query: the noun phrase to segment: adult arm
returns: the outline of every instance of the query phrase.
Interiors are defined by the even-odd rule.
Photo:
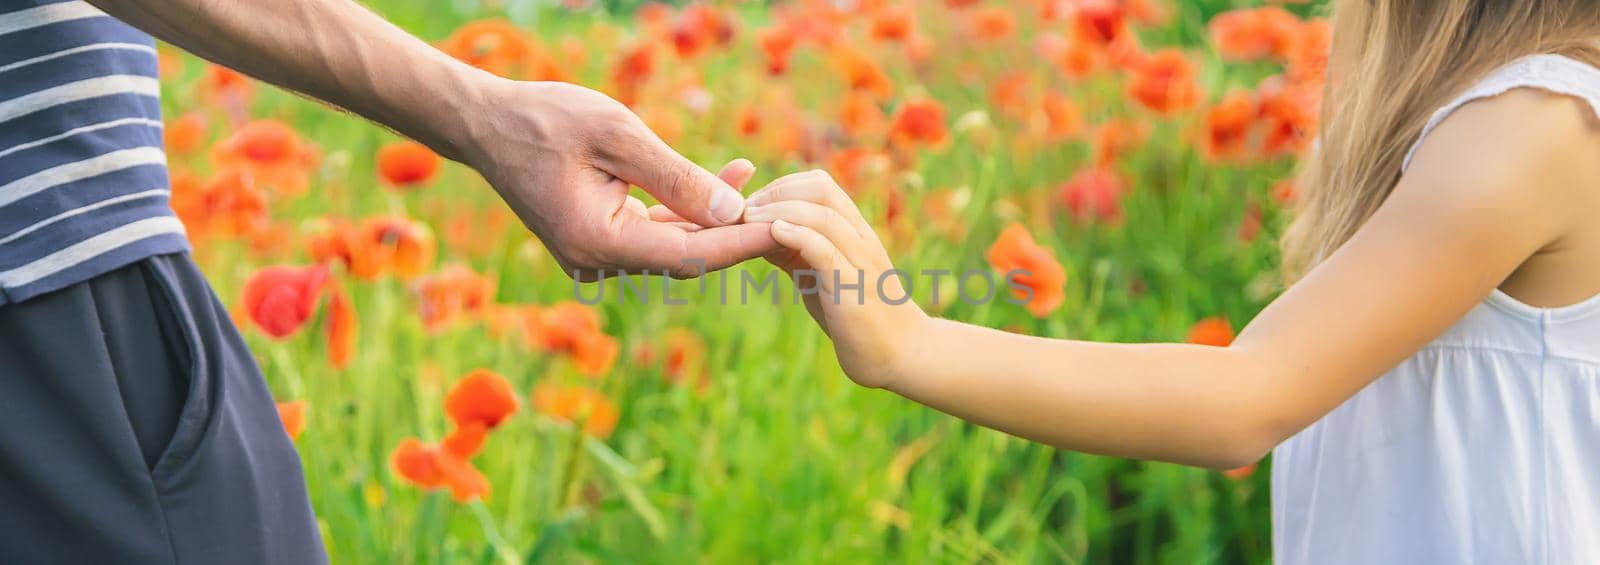
[[[331,103],[391,128],[479,171],[555,255],[566,271],[587,279],[616,270],[687,273],[685,260],[701,260],[714,270],[774,249],[766,225],[738,225],[744,199],[729,184],[674,152],[624,106],[597,92],[571,84],[510,81],[460,63],[350,0],[87,0],[105,12],[199,56],[276,85]],[[652,221],[641,203],[627,196],[628,184],[639,185],[696,227]],[[748,162],[724,173],[736,177],[748,176]]]

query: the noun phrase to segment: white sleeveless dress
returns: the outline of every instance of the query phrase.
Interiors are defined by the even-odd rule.
[[[1469,563],[1494,564],[1600,564],[1600,296],[1560,309],[1533,308],[1497,290],[1445,334],[1274,451],[1272,481],[1274,556],[1278,564]],[[1587,100],[1600,116],[1600,69],[1560,55],[1538,55],[1521,59],[1493,73],[1434,115],[1423,137],[1463,104],[1523,87],[1534,87]]]

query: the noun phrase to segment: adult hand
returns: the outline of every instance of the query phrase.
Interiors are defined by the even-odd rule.
[[[484,114],[465,117],[470,138],[459,157],[480,172],[554,255],[566,273],[580,280],[591,281],[625,272],[691,277],[779,250],[767,224],[741,224],[745,198],[735,189],[749,179],[754,168],[747,160],[734,161],[717,176],[687,160],[664,143],[627,107],[596,91],[568,83],[502,81],[484,90]],[[628,194],[629,185],[637,185],[663,203],[665,210],[648,210],[644,203]]]

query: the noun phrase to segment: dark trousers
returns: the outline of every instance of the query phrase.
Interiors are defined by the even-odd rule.
[[[327,560],[310,506],[298,455],[282,426],[263,378],[227,313],[187,254],[149,258],[77,285],[0,309],[0,563],[323,563]]]

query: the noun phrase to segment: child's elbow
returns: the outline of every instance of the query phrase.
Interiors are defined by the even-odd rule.
[[[1202,466],[1214,470],[1222,471],[1241,468],[1258,462],[1270,452],[1273,446],[1244,440],[1239,440],[1225,446],[1216,453],[1212,454],[1207,461],[1203,462]]]
[[[1210,431],[1218,440],[1203,466],[1220,470],[1236,469],[1258,462],[1280,444],[1299,432],[1305,425],[1302,403],[1294,401],[1293,393],[1275,385],[1284,381],[1278,372],[1268,365],[1243,358],[1242,363],[1231,372],[1244,380],[1238,388],[1239,394],[1227,409],[1212,412],[1211,416],[1216,426]]]
[[[1202,462],[1202,466],[1217,470],[1229,470],[1247,466],[1263,459],[1278,445],[1288,438],[1293,433],[1285,431],[1291,428],[1285,425],[1279,419],[1259,414],[1242,416],[1217,433],[1221,439],[1213,452],[1208,454],[1207,461]]]

